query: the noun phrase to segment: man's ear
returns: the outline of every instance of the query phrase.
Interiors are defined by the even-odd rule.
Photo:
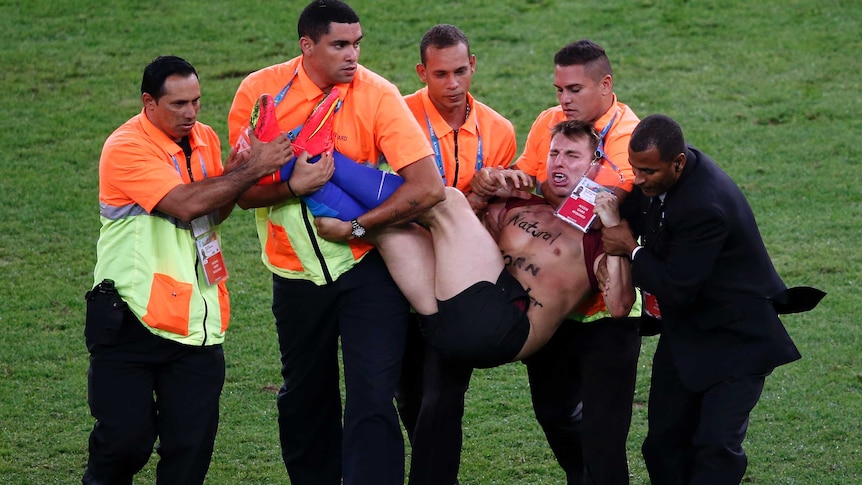
[[[308,55],[311,51],[314,43],[306,36],[304,36],[299,39],[299,44],[301,51],[303,55]]]
[[[685,153],[679,153],[675,158],[673,162],[674,164],[674,168],[675,172],[679,172],[684,168],[686,161],[686,157]]]
[[[423,83],[427,84],[427,72],[425,66],[421,63],[417,63],[416,66],[416,71],[418,76]]]
[[[148,93],[142,93],[141,97],[142,103],[144,107],[147,107],[158,104],[158,100],[150,94]]]
[[[606,74],[600,81],[601,89],[603,95],[607,96],[613,93],[613,79],[610,74]]]

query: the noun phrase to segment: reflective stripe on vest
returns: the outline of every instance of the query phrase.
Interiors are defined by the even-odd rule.
[[[128,304],[131,311],[151,332],[164,338],[188,345],[213,345],[222,343],[230,319],[230,307],[227,289],[224,283],[209,286],[198,259],[196,246],[187,223],[169,215],[155,211],[151,214],[138,204],[115,206],[100,202],[101,229],[97,249],[97,261],[94,271],[94,281],[99,282],[107,278],[113,280],[120,295]],[[203,163],[202,155],[198,154],[205,175],[206,169]]]

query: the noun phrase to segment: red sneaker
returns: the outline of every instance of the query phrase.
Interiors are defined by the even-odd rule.
[[[255,134],[258,139],[264,142],[269,142],[275,139],[282,133],[279,127],[275,114],[275,105],[272,97],[268,94],[262,94],[256,102],[250,117],[250,124],[253,128]]]
[[[329,93],[316,106],[293,141],[294,152],[297,156],[304,151],[308,152],[310,157],[314,157],[326,151],[331,150],[334,144],[333,127],[333,114],[338,107],[338,97],[340,93],[338,89],[333,87]]]
[[[250,126],[253,128],[255,136],[262,142],[268,142],[272,141],[282,134],[275,115],[275,104],[271,95],[265,93],[260,95],[253,108],[250,118]],[[281,174],[279,170],[269,175],[263,177],[256,183],[259,185],[267,185],[277,183],[281,181]],[[240,145],[242,142],[249,143],[247,139],[246,130],[242,130],[240,137]]]
[[[312,158],[334,147],[333,121],[332,116],[338,107],[338,97],[340,93],[337,88],[333,88],[315,107],[304,124],[288,134],[291,139],[294,152],[296,157],[306,150]],[[258,99],[252,111],[250,122],[258,139],[264,142],[272,141],[282,133],[275,115],[275,104],[270,94],[262,94]],[[267,185],[282,182],[281,170],[260,179],[257,185]],[[243,129],[238,145],[250,146]]]

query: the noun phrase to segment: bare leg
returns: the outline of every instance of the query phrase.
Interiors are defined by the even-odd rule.
[[[430,231],[416,224],[384,228],[370,237],[370,242],[378,248],[394,280],[416,311],[424,316],[437,313],[437,300],[447,300],[480,281],[496,282],[504,266],[500,252],[494,240],[474,214],[463,194],[455,188],[446,187],[446,200],[437,204],[423,216],[422,222],[429,225]]]
[[[423,221],[430,226],[436,263],[435,289],[437,300],[448,300],[481,280],[495,283],[505,266],[497,244],[473,212],[463,194],[455,188],[446,187],[446,199],[435,206],[423,216]]]
[[[435,258],[430,232],[417,224],[406,224],[401,226],[387,227],[373,233],[369,237],[370,242],[378,248],[394,281],[415,310],[420,314],[427,315],[437,313],[437,301],[434,290]]]
[[[438,313],[437,301],[449,300],[477,283],[485,281],[495,284],[504,268],[504,263],[497,244],[473,212],[463,194],[456,189],[446,187],[446,198],[424,214],[421,219],[430,228],[430,232],[416,224],[384,229],[371,237],[371,242],[378,247],[396,283],[418,313],[425,315]],[[469,359],[479,359],[481,354],[487,356],[486,348],[477,348],[475,356],[470,345],[495,345],[492,341],[483,344],[480,339],[477,344],[475,329],[471,329],[469,323],[457,322],[467,327],[447,329],[445,337],[431,343],[444,351],[455,352]],[[539,346],[530,344],[531,339],[535,340],[534,332],[531,324],[530,336],[515,359],[522,358]],[[466,349],[462,344],[464,338],[469,343]]]

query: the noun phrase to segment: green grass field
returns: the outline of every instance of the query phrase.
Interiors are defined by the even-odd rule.
[[[751,461],[745,484],[862,484],[862,376],[859,286],[862,282],[862,191],[859,184],[862,89],[862,3],[851,0],[584,0],[477,0],[455,1],[354,0],[365,33],[361,63],[394,81],[405,94],[421,86],[414,72],[420,36],[435,22],[455,23],[468,34],[479,63],[472,93],[514,121],[521,147],[535,114],[556,103],[552,80],[552,54],[566,42],[588,37],[604,45],[615,67],[616,93],[641,116],[661,112],[679,120],[690,142],[707,152],[734,177],[750,199],[771,255],[788,285],[811,284],[830,294],[812,313],[786,317],[785,323],[804,355],[803,360],[775,371],[754,414],[746,447]],[[298,55],[295,21],[306,0],[242,2],[192,0],[139,2],[68,0],[0,1],[0,276],[0,484],[31,485],[79,483],[86,460],[87,438],[92,422],[86,403],[87,354],[83,341],[84,293],[91,285],[98,230],[98,159],[103,141],[113,129],[140,110],[139,84],[143,66],[160,54],[177,54],[193,62],[201,76],[204,95],[200,120],[214,127],[226,143],[226,114],[238,83],[250,71]],[[280,380],[268,274],[260,263],[252,215],[237,210],[223,229],[235,315],[225,348],[228,362],[220,431],[208,480],[212,485],[289,483],[279,455],[273,388]],[[463,484],[557,484],[565,482],[532,415],[523,364],[475,372],[468,398],[461,476]],[[629,452],[633,485],[649,483],[638,449],[645,432],[650,362],[656,339],[644,340]],[[154,458],[136,483],[154,483]]]

